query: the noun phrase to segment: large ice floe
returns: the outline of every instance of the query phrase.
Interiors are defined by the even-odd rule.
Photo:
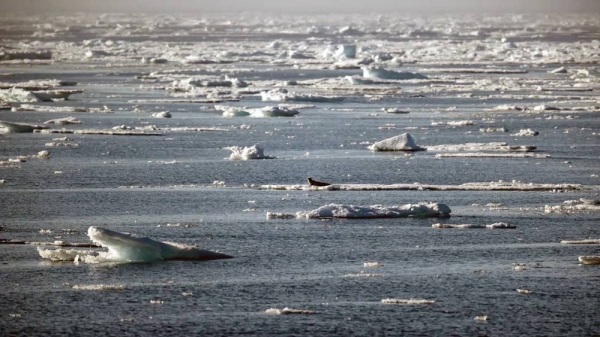
[[[417,145],[412,135],[408,133],[405,133],[400,135],[377,142],[368,147],[372,151],[423,151],[427,149],[421,147]]]
[[[450,208],[447,205],[438,203],[423,203],[392,206],[375,205],[369,206],[362,206],[335,204],[331,203],[310,211],[300,211],[295,214],[297,218],[315,219],[322,218],[388,218],[411,217],[425,218],[436,217],[449,217],[451,212]]]
[[[88,235],[91,241],[99,245],[108,249],[108,251],[104,251],[72,249],[45,249],[38,246],[38,252],[42,258],[50,259],[56,261],[71,261],[87,263],[118,262],[148,262],[168,260],[197,260],[201,261],[208,260],[233,258],[231,256],[224,254],[200,249],[190,246],[174,243],[156,241],[146,237],[141,237],[126,233],[122,233],[99,227],[91,226],[88,230]]]
[[[230,150],[231,152],[229,160],[243,160],[241,161],[256,159],[275,159],[275,157],[266,155],[264,154],[264,150],[256,145],[249,147],[243,147],[235,146],[225,147],[224,149]]]

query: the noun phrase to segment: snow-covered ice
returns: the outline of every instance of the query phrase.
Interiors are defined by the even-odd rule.
[[[377,142],[373,144],[368,147],[371,151],[422,151],[427,150],[417,145],[412,135],[408,133],[405,133],[400,135]]]
[[[296,213],[297,218],[304,218],[308,219],[321,218],[386,218],[409,217],[420,217],[424,218],[431,217],[449,217],[451,212],[450,208],[447,205],[438,203],[419,203],[417,204],[410,204],[394,206],[384,206],[380,205],[362,206],[335,204],[328,204],[311,211],[300,211]]]
[[[260,147],[256,145],[252,145],[254,146],[246,147],[232,146],[223,148],[231,151],[230,155],[229,160],[239,160],[246,161],[244,160],[263,159],[275,159],[275,157],[266,155],[264,154],[264,150]]]

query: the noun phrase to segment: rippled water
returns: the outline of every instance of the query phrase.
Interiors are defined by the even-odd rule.
[[[44,261],[32,244],[0,244],[0,329],[3,335],[331,335],[523,335],[586,336],[600,334],[598,285],[600,272],[597,266],[579,266],[578,255],[599,255],[599,245],[563,245],[560,241],[600,237],[598,211],[546,214],[543,207],[581,198],[598,199],[599,158],[597,79],[578,80],[560,76],[559,86],[571,86],[572,91],[539,92],[536,85],[557,85],[556,75],[546,73],[562,64],[572,69],[588,69],[587,63],[474,62],[457,68],[499,66],[508,70],[528,70],[517,74],[460,74],[452,78],[425,72],[433,81],[422,83],[396,83],[396,89],[371,88],[381,99],[371,100],[368,92],[305,85],[293,90],[346,96],[342,103],[315,103],[293,118],[223,118],[211,103],[194,103],[183,97],[178,103],[159,101],[173,98],[165,80],[147,83],[137,79],[153,71],[213,75],[226,70],[249,82],[324,79],[360,74],[360,70],[335,70],[289,61],[275,67],[246,59],[223,65],[144,65],[128,57],[85,61],[63,54],[51,64],[0,63],[0,81],[11,82],[53,78],[78,81],[77,87],[87,90],[68,101],[41,103],[37,105],[112,108],[112,114],[0,111],[0,120],[39,124],[50,119],[75,115],[83,124],[63,126],[68,129],[110,129],[115,126],[210,127],[228,131],[191,132],[167,131],[161,137],[41,134],[7,134],[0,137],[0,160],[50,150],[50,160],[30,159],[13,167],[0,167],[0,238],[9,240],[87,242],[86,230],[90,225],[139,234],[158,240],[190,244],[236,256],[231,260],[108,264],[80,264]],[[409,184],[456,185],[470,182],[513,181],[544,184],[582,184],[581,189],[564,193],[509,191],[361,191],[267,190],[261,184],[305,184],[307,176],[337,184]],[[436,158],[434,153],[372,153],[366,145],[409,131],[420,145],[505,142],[511,145],[537,145],[537,152],[551,158]],[[400,205],[424,201],[446,203],[453,211],[450,219],[266,219],[266,212],[296,213],[332,203],[351,205]],[[258,143],[273,160],[229,161],[226,146],[250,146]],[[435,222],[485,224],[506,222],[518,228],[509,230],[431,228]],[[563,109],[541,113],[489,111],[500,104],[533,107],[544,103]],[[456,91],[462,81],[487,81],[508,87],[496,90],[472,88],[470,97]],[[241,94],[239,100],[225,105],[261,107],[278,103],[262,102],[252,94]],[[267,315],[265,309],[286,307],[315,311],[311,314]],[[47,148],[45,144],[63,135],[73,139],[78,148]],[[434,300],[432,305],[381,304],[385,298]],[[453,65],[408,63],[401,70],[442,69]],[[122,290],[76,290],[73,285],[122,285]],[[455,128],[431,123],[472,119],[474,125]],[[306,40],[305,36],[280,34],[276,37],[290,44]],[[510,136],[526,127],[540,132],[535,138]],[[411,113],[398,115],[381,112],[383,107],[402,107]],[[584,25],[581,41],[588,42],[598,34]],[[481,133],[480,128],[507,127],[507,133]],[[166,34],[173,46],[189,46],[180,37]],[[171,119],[150,118],[151,113],[169,110]],[[574,83],[587,83],[592,91],[576,92]],[[248,38],[261,44],[268,37],[253,32]],[[233,46],[239,30],[221,37]],[[560,42],[540,38],[541,47]],[[366,262],[381,262],[381,267],[363,267]],[[62,39],[41,38],[48,46]],[[356,38],[357,44],[369,44],[367,37]],[[590,111],[566,110],[591,105]],[[155,48],[164,42],[149,36]],[[324,34],[324,41],[344,41]],[[473,37],[452,37],[459,41],[473,41]],[[531,290],[532,294],[519,294],[516,289]],[[271,88],[262,83],[252,91]],[[478,316],[487,316],[486,322],[473,319]],[[84,38],[71,36],[76,45]],[[220,48],[216,40],[205,44]],[[143,36],[131,39],[143,44]],[[143,86],[163,86],[155,90]]]

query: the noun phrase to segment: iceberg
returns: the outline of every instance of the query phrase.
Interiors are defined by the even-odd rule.
[[[234,258],[231,256],[215,252],[200,249],[190,246],[174,243],[156,241],[146,237],[141,237],[126,233],[122,233],[99,227],[91,226],[88,230],[88,236],[92,242],[108,249],[108,251],[78,250],[67,250],[61,249],[51,250],[38,247],[38,251],[41,257],[53,260],[64,261],[71,261],[89,263],[114,262],[148,262],[170,260],[194,260],[203,261],[208,260]]]
[[[427,149],[418,146],[415,141],[411,134],[405,133],[400,135],[377,142],[368,147],[371,151],[423,151]]]
[[[447,205],[438,203],[426,203],[410,204],[386,207],[381,205],[363,206],[332,204],[322,206],[317,209],[310,211],[300,211],[295,214],[297,218],[315,219],[324,218],[387,218],[410,217],[420,217],[424,218],[433,217],[449,217],[451,212],[450,208]]]
[[[243,147],[235,146],[225,147],[224,149],[230,150],[231,152],[229,160],[241,160],[246,161],[244,160],[261,159],[276,159],[272,156],[267,156],[264,154],[264,150],[256,145],[249,147]]]
[[[384,69],[383,67],[365,67],[367,66],[361,68],[363,72],[363,77],[366,78],[382,79],[391,80],[402,80],[423,79],[427,79],[428,77],[424,75],[418,73],[406,72],[398,72],[391,70]]]

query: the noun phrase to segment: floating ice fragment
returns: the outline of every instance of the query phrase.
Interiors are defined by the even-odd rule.
[[[78,290],[97,290],[101,291],[114,290],[118,290],[120,291],[125,289],[126,288],[122,285],[110,284],[98,284],[94,285],[75,285],[71,288]]]
[[[407,305],[423,304],[428,305],[435,304],[436,300],[415,299],[407,299],[391,298],[381,299],[381,303],[386,304],[409,304]]]
[[[291,93],[284,89],[275,89],[270,91],[264,91],[260,93],[262,101],[286,102],[287,101],[298,101],[321,102],[339,102],[345,99],[341,96],[324,96],[312,94],[295,93]]]
[[[548,71],[548,73],[559,74],[563,74],[567,73],[567,69],[564,67],[561,67]]]
[[[415,141],[411,134],[405,133],[400,135],[377,142],[368,147],[372,151],[423,151],[427,149],[418,146]]]
[[[152,118],[171,118],[172,116],[170,112],[166,111],[162,112],[158,112],[151,115]]]
[[[451,212],[450,208],[446,204],[432,203],[420,203],[418,204],[410,204],[386,207],[381,205],[365,206],[360,206],[336,204],[331,204],[322,206],[317,209],[310,211],[300,211],[295,214],[297,218],[315,219],[324,218],[386,218],[409,217],[449,217]]]
[[[361,273],[353,274],[346,274],[345,277],[349,278],[353,278],[370,277],[382,277],[385,275],[378,273],[366,273],[363,271],[359,272]]]
[[[16,123],[10,122],[0,121],[0,133],[31,133],[37,130],[48,129],[48,127],[44,126],[29,124]]]
[[[46,124],[67,125],[70,124],[81,124],[81,121],[74,117],[71,116],[67,117],[49,120],[43,123]]]
[[[206,260],[232,258],[232,257],[224,254],[198,249],[194,247],[174,243],[160,242],[144,237],[139,237],[124,233],[121,233],[98,227],[91,226],[88,230],[88,235],[91,241],[108,249],[108,251],[100,251],[64,250],[60,249],[54,250],[45,250],[38,247],[38,252],[43,258],[47,258],[65,261],[66,260],[73,260],[76,262],[95,263],[104,262],[149,262],[163,260]]]
[[[296,309],[286,307],[282,309],[272,308],[265,310],[265,314],[272,315],[279,315],[300,314],[316,314],[317,312],[312,310]]]
[[[384,112],[394,114],[408,114],[409,112],[410,111],[403,110],[399,108],[382,108],[381,110]]]
[[[600,255],[596,256],[579,256],[578,259],[581,264],[588,265],[600,265]]]
[[[484,322],[488,321],[488,316],[477,316],[473,319],[476,321],[480,321]]]
[[[0,89],[0,101],[10,102],[25,103],[39,102],[42,100],[35,95],[31,91],[27,91],[19,88],[13,87],[15,88],[4,89]]]
[[[225,147],[224,149],[230,150],[231,152],[229,160],[240,160],[265,159],[276,159],[272,156],[268,156],[264,154],[264,150],[256,145],[249,147],[243,147],[235,146]]]
[[[585,239],[581,240],[563,240],[559,243],[564,244],[600,244],[600,239]]]
[[[363,77],[366,78],[380,79],[389,80],[400,80],[423,79],[427,79],[428,77],[424,75],[418,73],[406,72],[398,72],[391,70],[387,70],[381,67],[369,67],[365,66],[361,68],[363,72]]]
[[[483,133],[487,133],[504,132],[508,132],[508,130],[504,127],[495,128],[489,127],[491,128],[480,128],[479,131]]]
[[[291,214],[282,213],[272,212],[267,212],[266,214],[266,218],[269,219],[290,219],[295,218],[295,215]]]
[[[519,137],[526,136],[535,136],[539,135],[539,132],[528,128],[529,129],[521,129],[518,133],[512,134],[510,135],[513,136],[521,136]]]
[[[378,262],[366,262],[362,264],[364,265],[362,266],[367,267],[381,267],[384,265]]]
[[[495,223],[487,225],[469,224],[447,224],[437,223],[432,225],[433,228],[444,229],[515,229],[516,226],[508,224],[501,222]]]
[[[522,294],[533,294],[533,291],[525,289],[516,289],[517,293]]]

